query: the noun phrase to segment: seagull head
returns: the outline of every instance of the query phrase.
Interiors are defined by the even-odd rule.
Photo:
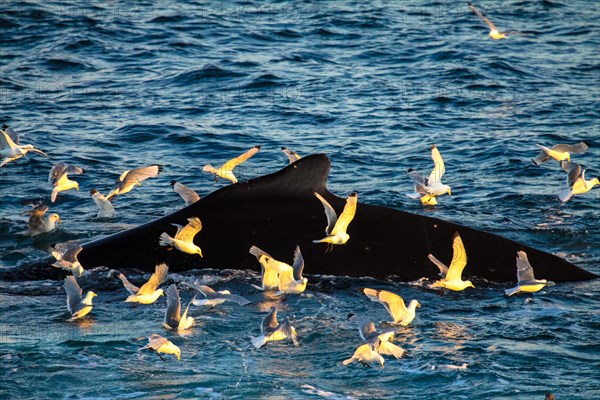
[[[475,287],[471,281],[465,281],[465,288],[468,287],[475,288]]]
[[[451,190],[450,186],[447,186],[447,191],[445,192],[447,192],[450,197],[451,195]]]
[[[58,223],[62,222],[58,214],[54,213],[49,216],[49,220],[53,222]]]

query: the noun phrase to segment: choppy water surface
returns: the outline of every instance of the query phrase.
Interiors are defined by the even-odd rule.
[[[85,5],[4,1],[1,5],[0,118],[22,134],[22,140],[48,152],[50,160],[34,154],[0,169],[0,265],[8,267],[44,256],[50,244],[70,239],[91,240],[167,214],[183,205],[168,184],[175,178],[206,194],[221,186],[200,171],[204,163],[224,161],[259,143],[264,148],[238,172],[245,179],[278,170],[288,162],[278,149],[284,145],[303,154],[325,152],[333,161],[329,190],[342,196],[355,189],[363,201],[438,217],[500,234],[561,256],[590,271],[600,274],[600,189],[560,206],[556,196],[564,183],[564,173],[552,162],[536,168],[528,160],[536,154],[535,144],[587,141],[593,146],[576,160],[588,168],[588,178],[599,174],[600,29],[598,4],[584,1],[486,2],[479,5],[501,29],[517,29],[530,34],[495,42],[463,2],[273,2],[92,2]],[[81,322],[68,324],[61,281],[0,282],[0,397],[5,398],[284,398],[542,398],[547,390],[567,399],[600,397],[598,332],[600,325],[599,281],[559,284],[532,296],[502,297],[503,285],[485,283],[470,291],[443,295],[427,290],[423,282],[407,283],[310,276],[308,292],[278,304],[282,314],[291,318],[299,333],[300,348],[278,342],[256,352],[249,340],[260,332],[260,321],[273,302],[249,285],[259,281],[255,272],[232,270],[244,265],[225,271],[196,271],[174,276],[175,281],[200,279],[218,289],[228,288],[251,299],[254,305],[191,309],[199,324],[189,336],[173,335],[161,327],[165,301],[132,309],[123,303],[126,293],[102,268],[79,280],[82,287],[98,292],[93,313]],[[385,368],[341,365],[359,343],[357,329],[345,319],[348,313],[367,314],[379,323],[387,318],[384,308],[367,300],[355,288],[373,286],[394,291],[423,304],[412,326],[403,329],[397,340],[410,354],[402,360],[387,359]],[[65,220],[59,231],[33,239],[15,237],[26,225],[19,199],[50,196],[46,173],[58,161],[81,165],[90,172],[78,178],[82,191],[66,193],[50,208]],[[164,164],[164,173],[116,201],[117,217],[109,221],[94,220],[96,209],[87,192],[93,187],[105,193],[122,170],[152,163]],[[446,183],[452,186],[452,197],[441,198],[439,207],[426,210],[403,194],[412,190],[406,168],[430,171],[429,144],[437,144],[446,162]],[[137,351],[150,333],[162,333],[182,348],[182,362]],[[467,369],[446,371],[442,366],[467,362]],[[131,270],[136,283],[145,278]],[[183,291],[184,303],[193,294]]]

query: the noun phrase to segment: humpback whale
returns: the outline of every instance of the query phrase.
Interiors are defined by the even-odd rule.
[[[339,214],[347,201],[330,193],[326,186],[331,164],[326,154],[316,154],[301,158],[278,172],[226,186],[171,214],[134,228],[86,243],[79,255],[79,260],[86,269],[102,266],[117,269],[129,266],[152,272],[157,264],[166,263],[171,271],[210,268],[216,269],[235,268],[261,269],[259,264],[249,250],[254,245],[265,249],[276,259],[286,260],[298,244],[302,248],[307,274],[335,275],[409,281],[425,277],[436,279],[439,270],[426,256],[430,253],[443,260],[452,259],[452,242],[455,231],[462,237],[469,258],[463,276],[481,278],[495,282],[515,281],[514,262],[517,251],[525,251],[540,277],[557,282],[592,279],[598,276],[574,265],[561,258],[500,236],[442,220],[385,207],[358,203],[355,218],[347,229],[351,238],[345,246],[338,246],[330,253],[325,253],[326,245],[312,243],[322,235],[326,221],[321,202],[314,196],[315,191],[325,198]],[[184,225],[191,216],[200,218],[203,228],[194,238],[195,244],[202,248],[204,258],[159,246],[160,233],[173,230],[172,224]],[[17,279],[43,277],[58,273],[46,260],[0,272],[0,277]]]

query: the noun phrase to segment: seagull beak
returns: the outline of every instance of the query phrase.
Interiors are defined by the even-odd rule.
[[[451,189],[447,189],[449,190],[447,192],[450,197],[451,195]]]

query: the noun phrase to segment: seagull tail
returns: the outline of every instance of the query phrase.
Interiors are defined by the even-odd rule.
[[[506,289],[505,292],[506,295],[510,297],[511,296],[515,294],[519,293],[519,286],[517,286],[515,287],[510,289]]]
[[[264,346],[267,342],[267,338],[263,335],[262,335],[258,337],[252,337],[252,343],[256,349],[259,349]]]
[[[58,191],[54,188],[51,195],[51,202],[55,202],[58,195]]]
[[[563,202],[564,203],[569,201],[573,195],[573,192],[571,188],[566,188],[560,192],[558,196],[562,203]]]
[[[347,359],[343,361],[343,365],[347,365],[353,362],[355,360],[352,356],[352,358]]]
[[[130,295],[130,297],[129,295],[125,301],[126,302],[135,302],[139,301],[137,299],[137,295]]]
[[[173,239],[165,232],[163,232],[160,236],[159,241],[159,245],[162,246],[172,246],[173,244]]]

